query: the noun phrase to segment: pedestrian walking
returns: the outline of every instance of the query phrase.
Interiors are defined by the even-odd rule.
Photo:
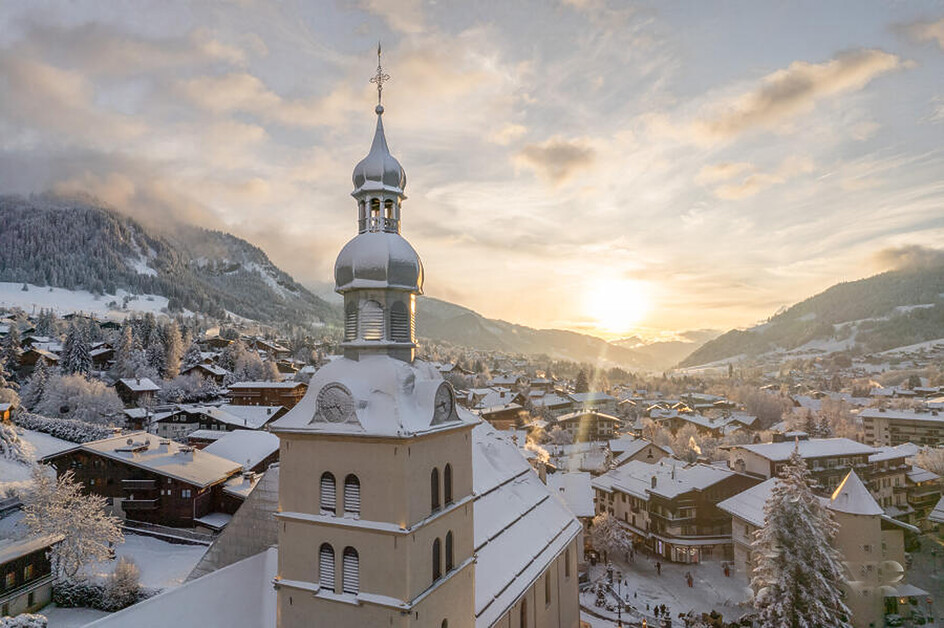
[[[662,563],[657,561],[656,564],[657,575],[661,576],[661,568],[662,568],[661,564]]]

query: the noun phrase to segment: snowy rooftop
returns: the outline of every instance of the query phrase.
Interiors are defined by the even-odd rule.
[[[130,390],[134,392],[152,392],[160,390],[160,387],[148,378],[122,378],[118,380]]]
[[[203,449],[203,452],[221,457],[251,469],[268,457],[278,451],[280,442],[277,436],[269,432],[252,430],[235,430],[226,434]]]
[[[169,590],[90,624],[89,628],[120,628],[131,626],[138,628],[206,628],[212,626],[244,626],[254,628],[276,628],[276,592],[271,584],[277,573],[277,549],[271,548],[263,552],[208,574],[184,585]]]
[[[833,493],[830,500],[829,508],[835,511],[849,514],[877,516],[885,514],[854,471],[850,471]]]
[[[572,393],[568,396],[576,403],[585,403],[615,401],[617,399],[604,392],[587,392],[585,393]]]
[[[718,503],[718,508],[757,527],[762,527],[765,521],[764,508],[779,478],[770,478],[759,484]],[[828,503],[829,499],[822,497],[817,497],[824,505]]]
[[[921,448],[911,442],[891,447],[880,447],[876,449],[876,453],[869,456],[869,462],[873,463],[897,459],[898,458],[910,458],[916,456]]]
[[[553,473],[547,475],[547,485],[550,490],[559,497],[573,514],[578,517],[594,517],[593,491],[591,484],[591,475],[587,472],[571,472],[569,473]]]
[[[187,436],[188,440],[209,440],[214,441],[219,439],[229,433],[225,431],[215,430],[201,429],[188,433]]]
[[[397,437],[456,428],[477,423],[481,420],[461,408],[454,408],[447,420],[434,421],[435,397],[444,380],[436,367],[419,360],[409,363],[384,355],[366,355],[357,360],[342,358],[334,360],[319,370],[312,379],[307,392],[300,402],[285,415],[271,424],[273,432],[339,433]],[[321,416],[318,400],[321,390],[329,386],[335,390],[332,396],[350,402],[349,417],[333,422]]]
[[[136,432],[81,444],[67,451],[82,450],[116,460],[197,486],[204,487],[223,481],[241,470],[242,465],[204,451],[194,449],[169,440],[164,440],[144,432]]]
[[[940,479],[939,475],[931,471],[915,466],[913,466],[906,474],[909,481],[914,483],[929,482],[935,481]]]
[[[267,388],[270,389],[293,389],[300,386],[305,386],[304,382],[288,381],[279,382],[267,381],[248,381],[244,382],[239,382],[231,384],[227,387],[231,390]]]
[[[614,416],[592,410],[588,410],[584,411],[577,411],[562,415],[557,419],[558,423],[579,420],[585,417],[592,417],[601,420],[613,422],[618,422],[621,420]]]
[[[491,626],[510,608],[580,531],[580,525],[564,504],[552,495],[514,445],[488,424],[482,423],[473,428],[473,486],[476,496],[474,504],[474,540],[477,557],[475,591],[476,626]]]
[[[939,423],[944,421],[944,415],[930,412],[920,412],[905,410],[883,410],[876,408],[867,408],[860,411],[860,418],[879,418],[901,420],[907,420]]]
[[[225,424],[256,430],[261,428],[282,410],[282,406],[250,406],[226,404],[217,407],[213,406],[201,406],[198,411]]]
[[[651,493],[671,499],[690,491],[701,491],[723,480],[736,474],[731,470],[703,464],[685,466],[682,462],[664,459],[656,463],[648,463],[641,461],[631,461],[622,466],[594,479],[592,483],[594,487],[609,491],[615,490],[627,493],[643,499],[648,499]]]
[[[869,455],[876,453],[876,449],[867,445],[845,438],[827,438],[773,443],[738,445],[736,449],[742,449],[756,454],[771,461],[785,461],[789,459],[795,448],[799,446],[799,451],[802,458],[817,458],[834,456]]]
[[[10,539],[0,539],[0,566],[11,561],[47,547],[56,543],[62,539],[62,535],[45,535],[41,536],[34,536],[16,540]]]

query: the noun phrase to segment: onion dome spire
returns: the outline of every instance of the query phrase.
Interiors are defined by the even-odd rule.
[[[406,361],[413,361],[415,346],[415,296],[421,294],[424,279],[422,262],[413,247],[400,234],[400,217],[401,203],[405,198],[406,175],[401,165],[390,153],[384,134],[382,96],[383,86],[391,77],[382,70],[381,49],[378,44],[378,64],[376,73],[370,82],[376,84],[378,96],[376,130],[368,155],[357,164],[352,175],[354,190],[351,195],[358,201],[358,233],[339,253],[335,266],[336,291],[345,297],[345,329],[343,346],[347,357],[353,358],[366,353],[384,353]]]

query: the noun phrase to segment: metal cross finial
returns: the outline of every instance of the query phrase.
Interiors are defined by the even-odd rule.
[[[390,75],[384,73],[382,68],[381,59],[381,46],[378,41],[377,57],[378,55],[378,63],[376,75],[370,79],[370,82],[377,85],[378,97],[378,107],[382,107],[382,94],[383,84],[391,78]]]

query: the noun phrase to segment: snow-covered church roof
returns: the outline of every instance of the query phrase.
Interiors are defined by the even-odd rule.
[[[854,471],[850,471],[832,494],[828,507],[837,512],[857,515],[878,516],[883,515],[884,511],[878,504]]]
[[[417,360],[411,363],[382,354],[361,356],[358,360],[343,358],[332,361],[315,374],[303,399],[283,417],[270,424],[273,432],[298,432],[344,434],[371,436],[405,437],[423,433],[451,429],[480,421],[474,416],[454,404],[447,420],[435,420],[437,391],[446,384],[438,370],[430,364]],[[330,404],[332,411],[326,412]]]

